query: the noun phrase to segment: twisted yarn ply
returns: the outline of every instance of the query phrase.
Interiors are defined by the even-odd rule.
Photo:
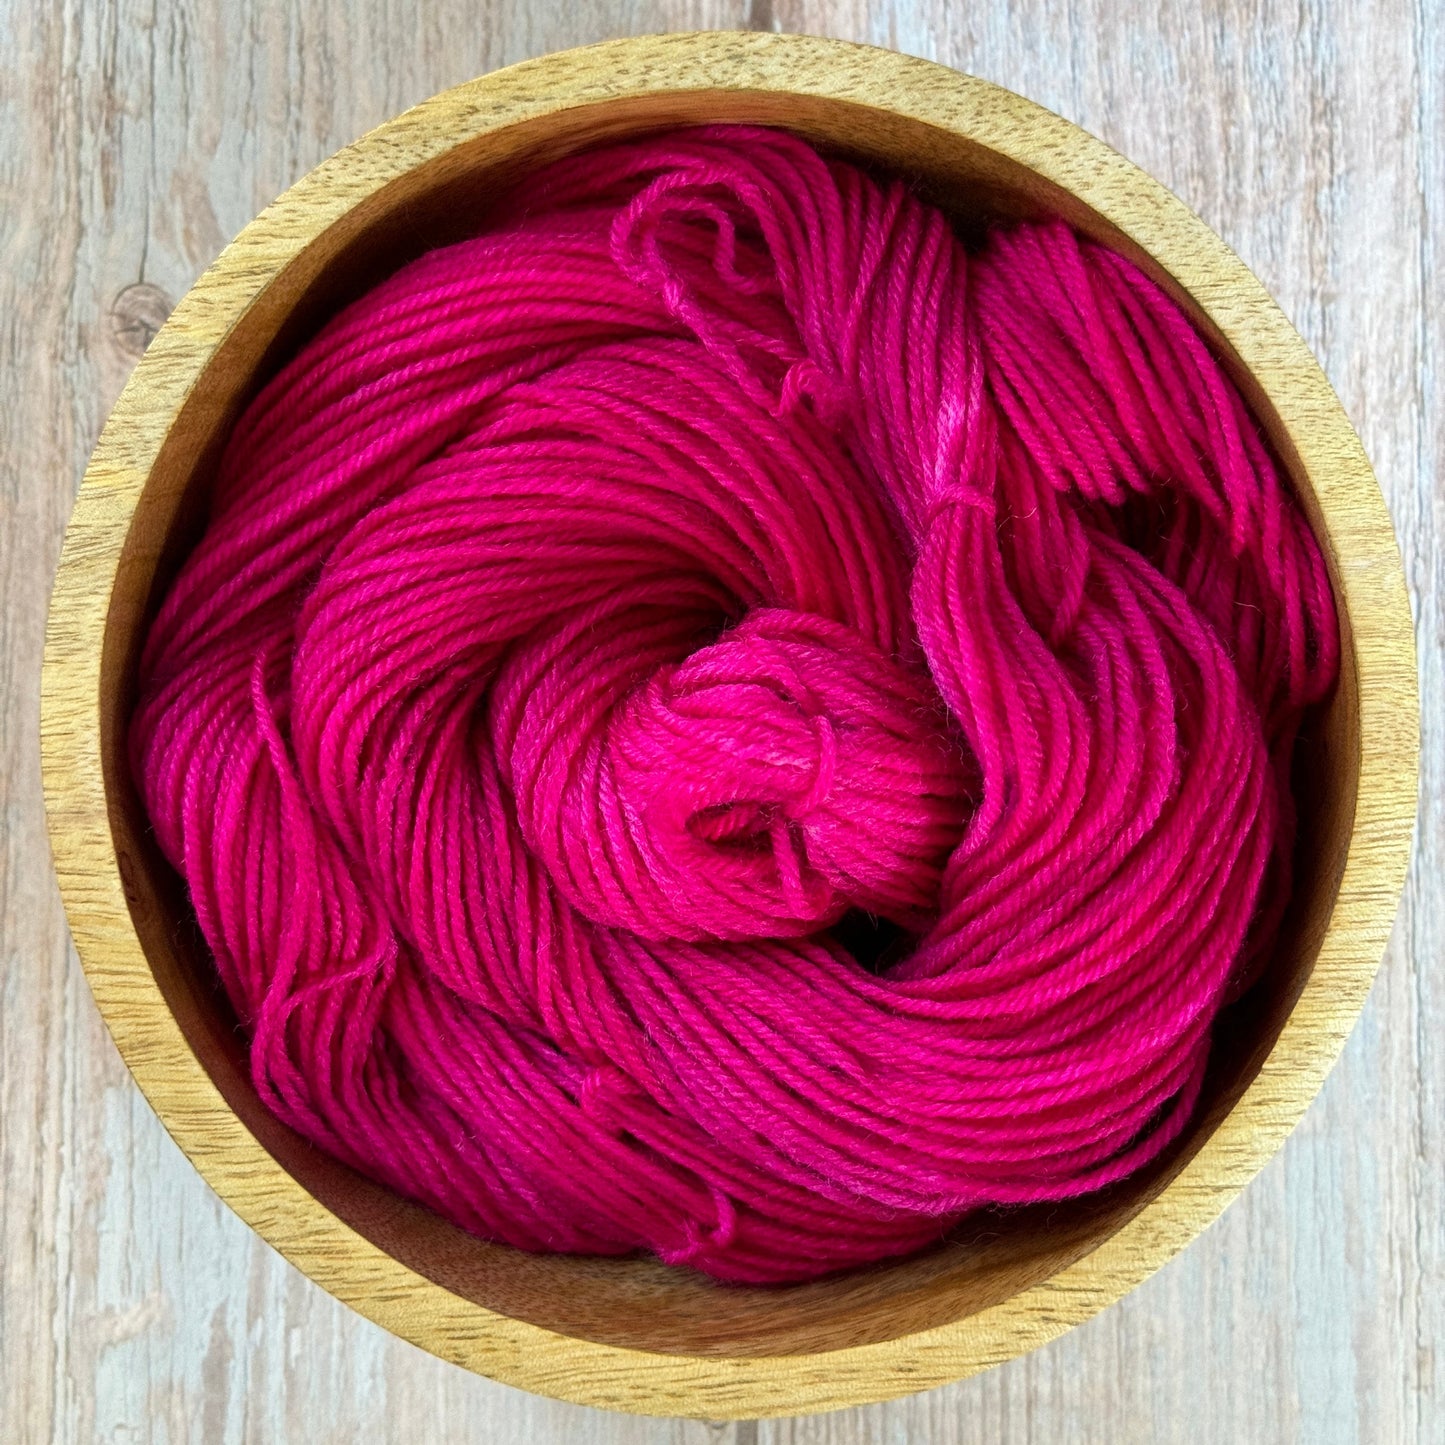
[[[974,1207],[1066,1198],[1116,1181],[1169,1146],[1195,1107],[1217,1010],[1266,958],[1291,886],[1291,752],[1304,710],[1328,694],[1339,662],[1335,614],[1321,553],[1237,391],[1176,305],[1131,263],[1054,221],[993,229],[972,249],[901,180],[878,180],[781,132],[714,126],[614,145],[549,165],[490,217],[484,235],[423,255],[336,316],[254,399],[228,440],[205,528],[148,632],[131,730],[131,762],[161,846],[185,879],[269,1108],[321,1148],[478,1234],[532,1250],[653,1253],[736,1282],[792,1281],[919,1247]]]

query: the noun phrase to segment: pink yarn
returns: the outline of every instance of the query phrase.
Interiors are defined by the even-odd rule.
[[[480,1235],[532,1250],[654,1253],[732,1281],[789,1281],[914,1249],[978,1206],[1061,1199],[1115,1182],[1169,1146],[1195,1107],[1216,1012],[1266,956],[1290,888],[1292,747],[1303,710],[1328,694],[1338,666],[1336,623],[1323,559],[1240,397],[1177,307],[1129,262],[1053,222],[995,230],[970,254],[937,210],[780,132],[721,126],[616,145],[553,165],[529,181],[479,238],[425,255],[338,315],[248,407],[225,452],[207,529],[164,601],[143,653],[133,766],[163,850],[185,877],[268,1106],[318,1146]],[[869,914],[901,929],[888,966],[864,967],[840,942]]]

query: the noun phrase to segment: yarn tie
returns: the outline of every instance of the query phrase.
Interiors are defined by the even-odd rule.
[[[935,905],[941,869],[964,827],[962,745],[946,736],[941,714],[934,735],[920,730],[919,719],[935,708],[925,679],[900,667],[844,626],[807,614],[762,607],[683,660],[661,668],[605,715],[605,723],[583,740],[559,726],[551,691],[540,681],[516,733],[510,772],[523,838],[571,903],[590,920],[652,939],[726,940],[806,936],[832,924],[851,906],[905,923],[919,923]],[[595,867],[603,835],[631,860],[627,874]],[[559,748],[571,766],[553,766]]]

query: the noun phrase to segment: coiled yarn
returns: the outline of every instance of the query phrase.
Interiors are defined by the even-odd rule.
[[[1242,399],[1177,306],[1130,262],[1055,222],[998,227],[972,248],[915,192],[765,129],[716,127],[617,144],[546,167],[488,218],[483,235],[424,255],[339,313],[254,399],[228,440],[204,533],[165,598],[143,651],[132,763],[161,846],[185,878],[268,1107],[319,1147],[480,1235],[531,1250],[653,1254],[737,1282],[791,1281],[920,1247],[975,1207],[1067,1198],[1118,1180],[1168,1147],[1195,1107],[1216,1012],[1266,956],[1290,888],[1292,747],[1303,711],[1329,692],[1338,664],[1336,621],[1322,555]]]

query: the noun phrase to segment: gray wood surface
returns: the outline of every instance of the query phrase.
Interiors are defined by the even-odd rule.
[[[1445,974],[1440,970],[1445,616],[1441,264],[1445,264],[1445,15],[1436,0],[977,0],[973,3],[607,3],[597,0],[0,0],[0,806],[0,1441],[380,1442],[530,1440],[860,1445],[887,1442],[1370,1442],[1445,1441],[1444,1368]],[[348,1312],[264,1247],[200,1182],[131,1084],[96,1014],[67,938],[45,844],[37,759],[38,678],[46,598],[70,501],[109,405],[165,309],[264,202],[341,144],[412,102],[479,72],[553,48],[638,30],[744,26],[837,33],[938,59],[1014,87],[1093,130],[1174,188],[1242,253],[1312,344],[1362,433],[1400,530],[1421,646],[1425,747],[1418,859],[1390,953],[1361,1025],[1305,1125],[1218,1226],[1123,1303],[1043,1351],[970,1382],[886,1406],[794,1421],[712,1427],[620,1418],[531,1398],[441,1364]]]

